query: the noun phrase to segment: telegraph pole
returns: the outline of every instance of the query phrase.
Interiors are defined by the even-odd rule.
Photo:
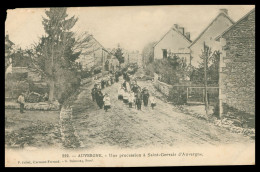
[[[208,102],[207,87],[207,74],[208,58],[208,51],[204,40],[204,79],[205,95],[205,107],[207,118],[208,116]]]

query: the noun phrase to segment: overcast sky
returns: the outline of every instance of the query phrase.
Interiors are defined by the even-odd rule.
[[[228,5],[214,6],[202,5],[204,6],[187,6],[189,5],[177,6],[155,6],[109,7],[92,7],[68,8],[68,12],[69,16],[76,15],[79,19],[73,29],[73,30],[78,32],[87,31],[93,34],[96,39],[106,48],[115,48],[119,42],[122,48],[130,50],[137,50],[141,51],[146,44],[152,41],[157,41],[176,23],[184,27],[186,31],[191,33],[191,39],[194,40],[202,31],[218,14],[220,8],[226,8],[230,17],[235,21],[239,19],[255,7],[254,6],[244,5],[243,6],[237,5],[232,6]],[[42,24],[42,17],[45,17],[44,9],[30,8],[32,9],[22,9],[8,10],[6,22],[6,31],[9,35],[11,41],[23,48],[25,48],[38,41],[40,36],[44,34],[44,30]]]

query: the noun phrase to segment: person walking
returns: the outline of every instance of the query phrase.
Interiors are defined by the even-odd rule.
[[[129,104],[128,103],[129,94],[126,89],[124,89],[123,96],[123,101],[125,104]]]
[[[104,89],[105,86],[105,82],[106,83],[104,79],[102,79],[101,82],[101,89]]]
[[[136,105],[138,110],[141,110],[142,101],[142,97],[141,90],[139,89],[136,94]]]
[[[96,100],[97,102],[97,106],[98,105],[101,110],[103,106],[103,99],[104,97],[102,92],[100,91],[102,90],[98,90]]]
[[[110,77],[111,86],[113,83],[114,85],[114,78],[112,74]]]
[[[115,82],[117,83],[119,80],[119,74],[116,70],[115,75]]]
[[[23,93],[22,92],[20,96],[19,96],[17,101],[20,105],[20,113],[24,113],[24,108],[25,100],[25,96],[24,98],[25,94]]]
[[[137,93],[137,92],[139,88],[139,87],[136,82],[137,81],[135,81],[132,87],[132,91],[135,93]]]
[[[118,90],[118,100],[123,100],[124,87],[121,85]]]
[[[129,95],[129,100],[128,98],[129,104],[129,108],[132,108],[133,103],[134,105],[135,100],[135,96],[134,92],[131,91]]]
[[[143,98],[144,106],[147,106],[148,105],[149,93],[147,88],[146,87],[142,90]]]
[[[124,88],[124,89],[128,89],[126,87],[126,81],[124,81],[122,85]]]
[[[96,101],[95,97],[96,97],[97,88],[97,84],[95,84],[91,91],[92,99],[92,101]]]
[[[129,82],[126,82],[126,89],[129,93],[131,90],[131,88]]]
[[[156,105],[156,101],[154,96],[150,96],[150,100],[152,109],[154,109],[154,108]]]
[[[109,97],[107,93],[106,93],[103,99],[104,105],[104,109],[106,113],[107,111],[107,110],[111,108],[110,98]]]

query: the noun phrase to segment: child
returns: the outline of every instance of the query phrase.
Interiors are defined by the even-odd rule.
[[[107,110],[111,108],[110,98],[109,97],[107,93],[106,93],[103,100],[104,102],[104,109],[106,113],[107,111]]]
[[[124,89],[123,97],[123,101],[125,104],[129,104],[128,103],[129,94],[126,89]]]
[[[123,86],[120,86],[118,90],[118,100],[123,100],[123,95],[124,91]]]
[[[135,100],[135,96],[134,92],[131,91],[129,95],[129,100],[128,98],[129,104],[129,108],[132,108],[133,103],[134,105]]]
[[[152,109],[154,109],[155,105],[156,107],[156,102],[154,96],[150,96],[150,100]]]

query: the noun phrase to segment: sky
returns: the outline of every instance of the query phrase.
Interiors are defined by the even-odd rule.
[[[150,42],[157,41],[176,23],[185,28],[185,32],[190,32],[191,36],[191,40],[194,40],[208,25],[218,14],[220,9],[224,8],[228,9],[228,14],[234,21],[238,20],[256,6],[251,5],[172,5],[168,6],[135,6],[113,7],[78,7],[68,8],[69,17],[74,15],[80,19],[78,21],[72,30],[79,33],[82,32],[89,32],[106,48],[116,48],[119,43],[122,48],[132,51],[132,50],[137,50],[142,51],[143,47]],[[20,8],[12,10],[8,10],[5,26],[6,28],[6,34],[8,33],[10,40],[22,48],[30,47],[33,43],[38,42],[39,39],[44,33],[42,22],[42,17],[46,17],[44,8],[30,8],[24,9]]]

